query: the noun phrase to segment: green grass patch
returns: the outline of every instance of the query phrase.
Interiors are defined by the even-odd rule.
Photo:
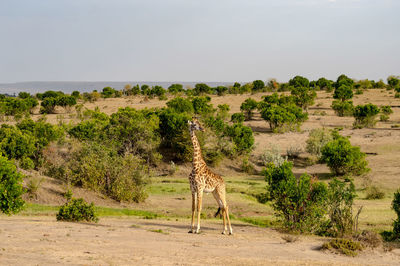
[[[349,256],[355,256],[359,253],[357,252],[363,250],[363,246],[360,242],[349,239],[345,239],[337,238],[339,239],[334,239],[330,241],[325,243],[322,245],[322,249],[326,249],[343,254]]]
[[[147,231],[152,232],[159,233],[167,235],[170,233],[164,231],[161,229],[151,229]]]

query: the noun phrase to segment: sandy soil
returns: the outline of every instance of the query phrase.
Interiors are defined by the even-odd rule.
[[[296,242],[288,243],[282,239],[282,234],[270,229],[259,228],[243,224],[233,223],[235,234],[231,236],[221,235],[221,221],[204,221],[201,235],[188,234],[188,221],[147,220],[136,218],[104,218],[97,224],[57,222],[54,217],[39,216],[35,217],[26,217],[20,216],[10,217],[0,216],[0,265],[163,265],[400,265],[400,253],[399,249],[389,252],[374,250],[368,250],[354,258],[319,250],[323,240],[319,238],[308,236],[301,236]],[[162,229],[162,233],[150,231]]]

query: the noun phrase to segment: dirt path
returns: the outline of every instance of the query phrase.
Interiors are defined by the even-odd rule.
[[[297,242],[287,243],[282,238],[282,234],[270,229],[259,228],[242,224],[233,224],[235,232],[233,236],[220,235],[221,225],[218,221],[207,220],[203,222],[203,233],[199,235],[188,234],[188,221],[147,220],[136,218],[102,218],[98,224],[73,223],[57,222],[54,217],[30,217],[18,216],[10,217],[0,216],[0,265],[53,265],[57,264],[80,265],[400,265],[400,250],[385,253],[377,251],[367,251],[354,258],[324,252],[317,250],[323,240],[313,237],[301,237]],[[154,232],[150,230],[161,230],[161,232]]]

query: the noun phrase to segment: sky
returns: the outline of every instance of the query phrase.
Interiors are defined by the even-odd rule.
[[[284,82],[297,74],[313,79],[325,77],[333,80],[343,73],[355,79],[385,79],[390,75],[400,75],[400,0],[176,0],[0,0],[0,83],[29,81],[238,81],[267,80],[272,77]]]

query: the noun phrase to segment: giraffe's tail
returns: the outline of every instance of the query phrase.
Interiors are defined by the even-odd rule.
[[[215,217],[216,217],[220,214],[221,208],[220,206],[214,216]]]

